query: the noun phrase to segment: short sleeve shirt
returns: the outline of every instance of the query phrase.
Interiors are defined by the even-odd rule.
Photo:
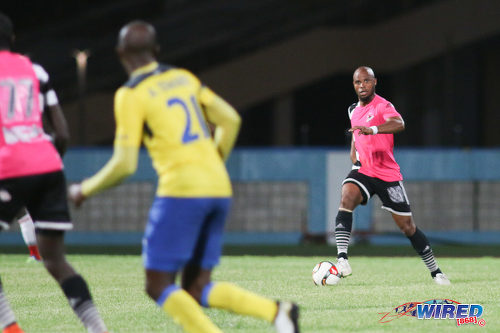
[[[58,104],[55,92],[50,88],[48,75],[40,65],[33,64],[29,59],[19,54],[3,50],[0,54],[0,179],[26,176],[58,171],[63,167],[61,159],[51,142],[49,136],[44,133],[42,122],[43,107]]]
[[[378,178],[388,182],[403,180],[402,174],[393,154],[394,138],[393,134],[359,135],[359,131],[353,132],[355,146],[361,165],[359,172],[368,176]],[[362,106],[358,103],[353,109],[350,109],[349,116],[351,120],[351,126],[364,126],[369,127],[374,126],[378,126],[386,122],[386,120],[392,117],[402,117],[390,102],[376,94],[374,98],[368,105]]]

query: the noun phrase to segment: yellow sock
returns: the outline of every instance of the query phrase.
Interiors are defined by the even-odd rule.
[[[204,288],[210,288],[204,292],[206,293],[205,298],[208,304],[204,304],[211,307],[229,310],[239,314],[249,315],[267,320],[269,322],[273,322],[274,319],[278,310],[277,303],[274,301],[251,292],[243,289],[237,286],[227,282],[218,282]]]
[[[195,299],[184,290],[177,287],[170,287],[166,289],[166,300],[163,296],[159,298],[158,303],[163,310],[173,318],[175,322],[181,326],[185,332],[192,333],[222,333],[222,331],[216,326],[211,321],[205,314]]]

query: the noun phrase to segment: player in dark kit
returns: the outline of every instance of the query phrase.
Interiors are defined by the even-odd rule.
[[[27,58],[11,51],[11,45],[14,39],[12,23],[8,17],[0,13],[0,193],[0,229],[8,227],[25,207],[34,221],[39,249],[46,269],[59,284],[67,298],[71,307],[90,333],[102,333],[108,331],[92,301],[86,282],[65,259],[64,250],[64,231],[72,228],[67,204],[65,178],[62,169],[62,161],[50,138],[44,131],[42,125],[42,106],[45,102],[54,106],[58,100],[54,92],[44,91],[43,84],[48,75],[41,66],[35,65]],[[18,325],[4,293],[0,281],[0,323],[4,333],[23,332]],[[67,135],[66,121],[58,106],[49,109],[56,133],[55,140],[58,146],[64,147],[64,139]]]
[[[359,101],[350,106],[348,112],[351,123],[352,140],[351,145],[351,159],[354,165],[352,170],[343,182],[340,207],[336,219],[337,267],[343,277],[351,275],[352,270],[348,261],[347,252],[351,234],[353,210],[360,204],[365,205],[372,195],[377,194],[383,203],[382,208],[390,212],[395,222],[403,233],[407,236],[415,250],[420,256],[429,270],[434,281],[440,285],[449,285],[450,281],[441,271],[437,264],[429,242],[423,232],[417,228],[413,220],[408,198],[402,182],[403,178],[393,153],[394,140],[393,134],[404,130],[404,121],[391,103],[375,93],[375,87],[377,83],[373,70],[368,67],[359,67],[353,74],[353,85]]]

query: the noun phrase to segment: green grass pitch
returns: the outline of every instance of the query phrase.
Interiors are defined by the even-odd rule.
[[[424,265],[418,257],[376,257],[351,256],[350,261],[354,275],[343,280],[337,286],[319,287],[314,285],[311,278],[311,270],[317,262],[333,258],[321,257],[279,256],[224,256],[214,275],[214,280],[229,280],[241,286],[269,297],[297,301],[301,307],[300,325],[303,332],[432,332],[458,332],[462,331],[500,332],[500,258],[487,257],[477,258],[438,258],[438,262],[452,282],[452,286],[439,286],[434,284]],[[69,260],[88,281],[96,303],[111,332],[182,332],[179,328],[148,299],[143,291],[144,274],[139,256],[69,255]],[[27,255],[0,255],[0,273],[6,293],[20,323],[27,332],[85,332],[69,307],[61,291],[39,263],[26,263]],[[442,298],[452,299],[459,302],[481,304],[484,310],[485,327],[470,324],[457,327],[455,320],[418,320],[413,317],[402,317],[387,323],[378,323],[383,314],[406,302]],[[274,332],[270,325],[260,320],[241,316],[216,309],[207,309],[207,313],[224,332],[245,333]]]

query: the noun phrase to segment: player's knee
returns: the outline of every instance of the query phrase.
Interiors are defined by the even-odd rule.
[[[342,186],[341,201],[341,208],[349,209],[352,210],[363,201],[363,197],[361,192],[358,186],[352,183],[346,183]]]
[[[345,209],[354,210],[355,208],[362,200],[356,193],[350,192],[346,192],[348,193],[343,193],[342,196],[341,200],[340,207]]]
[[[409,216],[408,218],[403,220],[402,222],[398,224],[400,228],[401,231],[407,236],[411,236],[415,233],[416,229],[416,227],[411,218]]]

